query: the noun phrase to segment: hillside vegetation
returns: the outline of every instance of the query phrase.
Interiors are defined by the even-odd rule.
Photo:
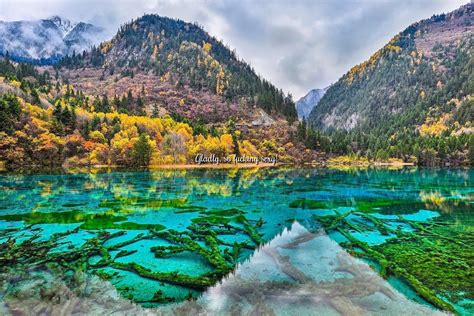
[[[142,115],[144,110],[143,95],[130,93],[122,98],[109,100],[106,96],[88,95],[69,84],[64,84],[56,80],[47,72],[40,72],[31,64],[15,63],[5,59],[0,59],[0,155],[0,162],[8,168],[19,166],[63,166],[67,167],[107,165],[120,166],[140,166],[194,163],[196,154],[213,155],[219,158],[277,156],[279,161],[297,161],[303,157],[311,158],[314,154],[303,155],[304,146],[292,138],[293,132],[285,120],[274,122],[273,126],[262,128],[236,124],[232,119],[217,125],[208,125],[188,120],[178,115],[148,116]],[[129,111],[134,113],[123,113]]]
[[[147,93],[147,102],[162,107],[171,112],[176,112],[193,120],[215,121],[220,119],[243,115],[254,106],[258,106],[270,114],[283,117],[291,121],[296,119],[296,110],[292,98],[255,73],[251,66],[237,58],[236,54],[215,38],[211,36],[198,25],[155,15],[147,15],[122,26],[114,38],[95,47],[89,52],[64,58],[56,67],[60,74],[87,93],[106,94],[110,96],[117,94],[122,95],[129,89],[144,89]],[[203,111],[208,112],[224,110],[224,116],[201,115]],[[92,79],[98,81],[97,85],[89,85]],[[212,101],[212,111],[209,111],[208,101]]]
[[[315,109],[311,113],[308,119],[308,125],[324,133],[311,132],[313,146],[338,154],[352,154],[365,156],[371,159],[385,159],[393,157],[428,165],[444,163],[464,164],[468,162],[470,151],[469,146],[472,142],[474,109],[474,77],[473,38],[474,24],[473,4],[468,4],[448,14],[437,15],[412,25],[397,35],[386,45],[365,62],[354,67],[330,87]]]

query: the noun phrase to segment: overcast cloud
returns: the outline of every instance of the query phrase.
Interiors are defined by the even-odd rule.
[[[9,21],[23,19],[37,19],[58,15],[77,21],[89,22],[106,28],[112,36],[121,24],[147,13],[153,13],[199,23],[211,34],[222,40],[242,58],[248,62],[262,75],[284,90],[291,93],[297,99],[313,88],[323,88],[334,82],[351,67],[365,60],[376,50],[382,46],[394,35],[412,23],[435,14],[451,11],[468,2],[467,0],[368,0],[364,1],[346,0],[276,0],[272,1],[228,0],[215,1],[195,0],[95,0],[0,0],[0,20]]]

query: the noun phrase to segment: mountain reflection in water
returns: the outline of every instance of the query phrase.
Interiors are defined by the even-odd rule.
[[[45,301],[35,300],[34,295],[27,295],[35,291],[35,284],[48,278],[45,271],[33,273],[31,280],[12,280],[18,283],[22,283],[23,295],[19,301],[4,302],[5,306],[0,306],[0,314],[18,311],[38,314],[46,310],[53,314],[93,314],[108,313],[143,315],[316,315],[443,315],[443,313],[408,299],[372,270],[367,263],[350,255],[321,230],[310,231],[295,221],[290,229],[286,229],[279,235],[258,250],[246,261],[237,267],[236,271],[215,286],[208,289],[196,300],[149,309],[133,304],[118,294],[111,283],[91,276],[83,276],[83,286],[90,289],[77,296],[77,289],[71,289],[57,280],[48,280],[51,284],[50,295],[54,295],[58,299]]]
[[[259,250],[247,261],[238,267],[236,272],[219,284],[205,292],[197,303],[210,314],[225,314],[234,312],[238,314],[265,315],[397,315],[414,313],[424,315],[443,314],[428,307],[409,300],[395,289],[364,262],[351,256],[321,230],[312,233],[295,221],[290,230],[285,231]]]

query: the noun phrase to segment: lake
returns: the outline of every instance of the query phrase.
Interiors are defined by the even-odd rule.
[[[349,314],[398,314],[408,312],[428,315],[443,310],[467,315],[474,313],[474,169],[353,169],[343,170],[275,167],[257,169],[128,171],[108,170],[71,174],[60,173],[0,174],[0,314],[28,310],[37,313],[51,313],[59,309],[63,313],[99,313],[113,310],[120,313],[221,314]]]

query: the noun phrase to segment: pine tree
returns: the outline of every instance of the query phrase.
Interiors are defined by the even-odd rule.
[[[233,132],[232,135],[233,148],[235,156],[238,157],[241,155],[238,140],[238,138],[235,132]]]
[[[134,165],[139,166],[148,166],[151,158],[152,152],[152,148],[150,144],[149,143],[149,137],[145,133],[141,133],[138,140],[134,145],[132,154],[133,160]]]
[[[91,122],[91,130],[97,130],[99,128],[100,122],[100,118],[96,115],[95,114]]]
[[[95,112],[100,112],[100,111],[102,104],[100,98],[96,96],[93,101],[93,107]]]
[[[146,115],[145,109],[145,105],[142,97],[140,95],[137,99],[137,103],[136,114],[139,115]]]
[[[98,112],[102,112],[106,113],[110,112],[110,106],[107,95],[103,95],[101,105],[101,110]]]
[[[128,112],[133,112],[133,110],[134,98],[131,90],[128,90],[126,101],[126,108]]]
[[[9,134],[14,132],[14,128],[15,124],[18,120],[21,112],[20,105],[17,98],[13,95],[6,94],[4,95],[0,95],[0,130]]]
[[[84,139],[88,140],[89,139],[89,135],[91,128],[90,130],[90,125],[89,121],[86,120],[83,127],[82,132],[83,133],[81,133]]]
[[[53,115],[56,120],[61,121],[62,117],[62,108],[59,102],[55,105],[55,107],[53,111]]]
[[[306,124],[306,120],[304,116],[302,120],[298,125],[297,132],[297,136],[299,140],[304,141],[306,140],[307,128]]]
[[[74,126],[74,124],[71,112],[69,108],[70,107],[65,107],[62,111],[60,121],[65,127],[65,131],[68,133],[69,133],[73,130]]]
[[[120,109],[121,103],[120,105],[120,100],[117,95],[114,95],[114,97],[112,101],[112,104],[114,108],[114,110],[119,111]]]
[[[152,117],[155,118],[159,117],[160,114],[159,107],[156,103],[154,103],[152,109]]]
[[[36,89],[32,89],[31,93],[32,99],[33,97],[33,103],[35,104],[39,104],[37,105],[41,104],[41,102],[39,96],[39,95]]]

